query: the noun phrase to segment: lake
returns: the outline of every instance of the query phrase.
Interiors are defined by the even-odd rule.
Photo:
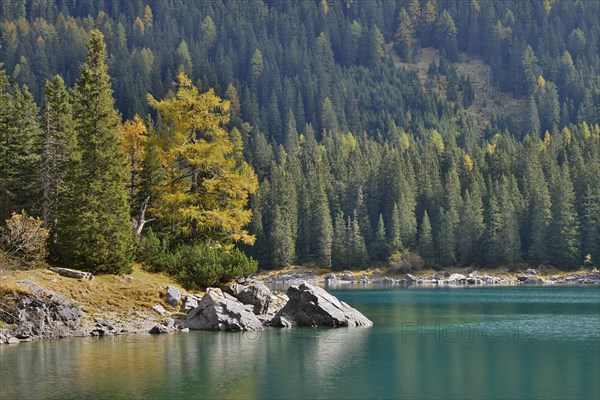
[[[16,346],[0,346],[0,399],[147,399],[192,398],[224,399],[257,398],[360,398],[555,399],[600,399],[600,287],[471,287],[456,288],[365,290],[334,290],[333,294],[358,309],[374,322],[374,327],[353,329],[303,329],[291,330],[269,329],[256,333],[226,333],[192,332],[158,336],[142,335],[90,339],[83,338],[20,344]]]

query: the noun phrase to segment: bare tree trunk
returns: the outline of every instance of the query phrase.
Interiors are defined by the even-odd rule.
[[[154,220],[154,218],[147,220],[145,218],[145,213],[150,199],[149,195],[142,203],[139,216],[137,220],[133,218],[133,233],[135,237],[140,237],[145,224],[149,222]]]

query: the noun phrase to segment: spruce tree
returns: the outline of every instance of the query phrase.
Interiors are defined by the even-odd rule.
[[[596,265],[600,260],[600,194],[597,190],[595,191],[588,185],[584,194],[583,205],[583,212],[581,218],[582,239],[581,240],[582,254],[585,258],[588,254]]]
[[[469,191],[466,191],[462,204],[461,210],[460,223],[457,229],[457,236],[459,260],[462,265],[467,265],[476,262],[479,252],[481,244],[480,240],[484,230],[483,213],[483,209],[480,196],[476,193],[472,196]]]
[[[24,209],[33,214],[39,214],[40,204],[39,185],[37,172],[39,167],[40,161],[41,132],[38,114],[39,110],[26,86],[20,88],[15,85],[12,90],[12,95],[6,92],[2,94],[3,89],[0,81],[0,95],[8,100],[5,107],[4,103],[0,108],[6,108],[0,115],[0,129],[4,125],[5,132],[1,132],[0,151],[2,159],[0,163],[2,192],[0,194],[0,216],[3,221],[9,217],[12,212],[18,212]]]
[[[333,227],[332,250],[332,267],[335,269],[340,270],[345,268],[347,264],[347,256],[348,248],[346,230],[346,225],[343,212],[340,211],[336,216]]]
[[[280,208],[276,208],[271,226],[270,238],[271,238],[272,257],[271,264],[276,267],[283,267],[291,265],[294,261],[295,257],[295,242],[294,244],[292,229],[289,221]]]
[[[426,265],[430,266],[435,264],[435,252],[433,240],[432,231],[430,220],[427,211],[424,211],[419,234],[419,252],[421,256],[425,261]]]
[[[548,249],[550,246],[548,233],[552,217],[550,193],[541,169],[536,159],[530,159],[528,163],[528,168],[526,174],[526,185],[530,188],[529,209],[529,223],[527,227],[530,233],[529,240],[528,256],[530,260],[539,263],[545,261],[548,257]]]
[[[49,246],[52,257],[56,251],[57,237],[56,231],[60,213],[67,214],[71,212],[64,207],[68,202],[69,197],[73,195],[73,187],[69,185],[68,174],[77,171],[77,164],[81,161],[80,154],[73,122],[73,113],[70,97],[60,74],[51,81],[46,81],[42,128],[43,133],[42,164],[39,172],[43,190],[42,205],[42,216],[46,229],[50,231]]]
[[[0,63],[0,135],[0,171],[3,171],[0,175],[0,222],[9,218],[12,210],[10,192],[10,177],[13,172],[11,171],[14,167],[12,164],[13,161],[11,144],[12,140],[11,134],[9,129],[11,116],[13,111],[14,103],[13,95],[10,91],[9,82],[3,67],[3,63]]]
[[[318,182],[313,201],[311,205],[312,216],[311,220],[312,232],[313,236],[311,250],[317,265],[328,268],[331,267],[331,258],[333,229],[330,214],[327,198],[322,183]]]
[[[354,212],[353,218],[348,222],[348,245],[350,248],[351,259],[351,263],[353,267],[360,267],[364,265],[368,259],[368,255],[364,238],[361,231],[359,220],[357,212]]]
[[[391,220],[390,220],[388,236],[389,248],[389,252],[393,253],[397,251],[402,251],[404,247],[402,240],[401,221],[399,208],[397,203],[395,203],[392,210]]]
[[[386,243],[386,231],[383,217],[380,213],[377,226],[374,237],[373,249],[372,254],[373,258],[380,261],[385,260],[386,256],[388,255]]]
[[[557,266],[565,268],[574,268],[579,266],[581,259],[579,251],[580,229],[578,217],[575,205],[575,194],[566,160],[556,174],[553,187],[552,206],[552,213],[553,217],[550,229],[550,234],[552,245],[552,260]]]
[[[118,133],[120,121],[119,116],[114,108],[114,103],[106,59],[106,48],[101,31],[93,30],[88,45],[88,53],[74,90],[74,121],[78,144],[81,150],[81,162],[77,170],[71,172],[68,178],[73,186],[74,192],[68,202],[70,213],[67,219],[58,220],[58,251],[61,264],[98,273],[127,273],[131,268],[133,242],[126,188],[128,177],[126,159]]]

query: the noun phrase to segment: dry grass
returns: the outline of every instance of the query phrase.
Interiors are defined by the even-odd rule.
[[[166,286],[171,285],[178,286],[171,277],[163,274],[147,273],[139,265],[135,265],[129,279],[121,276],[108,275],[96,276],[90,281],[82,281],[61,276],[49,270],[13,271],[7,271],[0,279],[0,297],[3,291],[16,290],[22,290],[23,286],[17,282],[24,281],[31,281],[47,290],[55,292],[74,301],[87,313],[122,312],[146,311],[156,304],[161,304],[169,309],[163,298]]]
[[[466,75],[473,84],[474,92],[474,103],[468,108],[477,118],[481,126],[485,127],[489,122],[492,115],[505,114],[518,125],[523,122],[525,102],[515,98],[513,93],[503,93],[494,85],[490,67],[480,58],[461,54],[459,62],[453,64],[456,68],[459,75]],[[439,51],[433,48],[422,48],[413,63],[407,63],[402,61],[393,50],[393,46],[388,46],[387,50],[397,67],[417,71],[423,84],[426,80],[429,66],[433,60],[439,66],[440,56]],[[445,96],[446,78],[441,76],[437,92],[439,96]],[[522,88],[514,88],[517,90]]]

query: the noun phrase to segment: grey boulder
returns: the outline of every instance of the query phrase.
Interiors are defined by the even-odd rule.
[[[466,278],[464,275],[456,273],[454,273],[448,278],[448,282],[451,283],[466,283]]]
[[[245,285],[237,284],[231,284],[222,286],[221,289],[226,293],[230,294],[243,304],[253,306],[253,312],[257,315],[259,315],[267,313],[272,302],[272,294],[268,287],[261,282],[256,281]]]
[[[209,330],[232,331],[255,331],[260,330],[264,327],[261,322],[253,312],[253,306],[249,305],[244,305],[231,295],[224,293],[219,288],[209,288],[197,307],[187,314],[185,322],[185,326],[193,330]]]
[[[180,304],[181,298],[181,293],[180,291],[177,287],[170,285],[168,287],[167,285],[166,296],[166,300],[168,304],[174,307],[175,307]]]
[[[302,326],[308,326],[313,327],[317,326],[334,327],[365,327],[372,326],[372,322],[357,310],[333,296],[323,289],[304,282],[296,286],[291,286],[287,292],[289,299],[288,303],[277,313],[271,322],[275,326],[283,327]]]
[[[203,296],[193,295],[195,294],[191,294],[183,297],[182,307],[181,305],[180,311],[186,313],[192,310],[197,307],[202,297]]]
[[[162,324],[157,324],[150,329],[149,333],[152,334],[161,334],[170,333],[171,331],[171,329],[169,327]]]
[[[8,296],[0,301],[0,319],[15,327],[8,330],[10,334],[5,336],[13,336],[26,339],[31,337],[44,338],[57,338],[70,336],[72,331],[80,326],[81,311],[76,304],[53,292],[47,292],[36,286],[30,295],[22,294],[15,298]]]

